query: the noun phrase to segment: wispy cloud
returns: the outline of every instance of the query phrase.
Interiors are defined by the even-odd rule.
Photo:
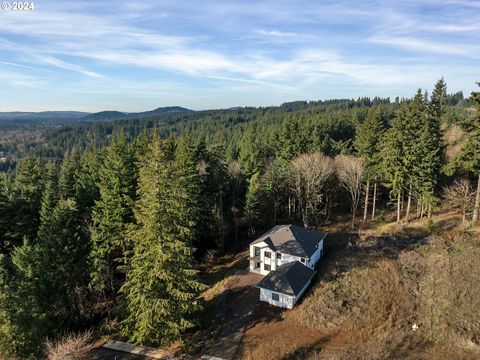
[[[200,5],[190,0],[180,2],[167,0],[160,2],[135,2],[45,1],[31,13],[0,13],[0,65],[16,69],[11,76],[5,71],[0,81],[16,86],[44,85],[62,90],[85,78],[89,85],[78,90],[87,93],[96,88],[106,95],[109,87],[123,82],[129,86],[112,89],[111,94],[117,96],[120,91],[137,91],[147,79],[159,79],[158,88],[151,82],[148,88],[152,94],[166,94],[161,85],[167,82],[183,85],[171,92],[190,99],[195,91],[203,89],[202,96],[210,96],[221,105],[227,94],[222,89],[248,97],[251,92],[262,92],[272,100],[277,96],[304,97],[311,94],[320,97],[330,97],[331,86],[337,86],[336,93],[343,91],[346,97],[352,86],[362,89],[387,89],[392,92],[421,86],[443,75],[452,77],[457,84],[473,83],[476,79],[468,80],[468,72],[480,74],[480,64],[473,63],[480,57],[480,12],[469,3],[458,0],[386,2],[377,0],[320,2],[286,0],[281,2],[270,0],[249,3],[211,0]],[[53,72],[55,76],[42,78],[35,69]]]
[[[77,65],[49,56],[41,56],[37,58],[42,62],[46,64],[50,65],[64,69],[74,71],[86,76],[96,78],[102,77],[102,75],[84,68],[85,67]]]

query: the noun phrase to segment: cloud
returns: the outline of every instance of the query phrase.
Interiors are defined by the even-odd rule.
[[[96,78],[102,77],[103,75],[97,73],[84,68],[83,66],[75,65],[59,59],[49,56],[39,56],[38,59],[43,63],[64,69],[74,71],[86,76]]]
[[[301,36],[299,33],[291,32],[285,32],[274,30],[269,30],[271,31],[259,29],[261,30],[259,30],[254,31],[257,33],[268,37],[281,38],[293,38]]]
[[[222,91],[262,91],[266,94],[277,93],[303,97],[307,89],[321,89],[328,96],[327,85],[348,90],[345,84],[365,89],[415,87],[448,74],[456,74],[466,79],[465,63],[480,57],[479,38],[480,14],[473,8],[449,1],[419,0],[399,3],[370,0],[359,2],[341,0],[334,2],[285,1],[239,2],[212,0],[199,5],[195,2],[166,0],[161,2],[44,2],[31,14],[15,13],[0,17],[0,46],[3,63],[29,75],[35,68],[51,71],[65,70],[58,76],[41,79],[60,89],[69,86],[69,71],[82,75],[89,85],[80,90],[87,92],[98,88],[101,93],[124,91],[139,91],[146,78],[156,78],[183,85],[172,93],[188,96],[202,87],[222,96]],[[151,82],[147,90],[160,94],[164,93],[161,80],[158,85]],[[468,69],[472,74],[480,72],[480,65]],[[40,84],[34,76],[24,83]],[[123,82],[129,86],[115,87]],[[17,76],[17,86],[23,80]]]

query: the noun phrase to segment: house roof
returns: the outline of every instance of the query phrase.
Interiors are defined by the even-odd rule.
[[[257,285],[257,287],[289,295],[297,296],[314,275],[315,271],[297,261],[285,264],[267,274]]]
[[[281,253],[304,257],[311,257],[317,249],[317,245],[325,238],[326,234],[294,225],[277,225],[250,244],[253,245],[264,241],[273,250]]]

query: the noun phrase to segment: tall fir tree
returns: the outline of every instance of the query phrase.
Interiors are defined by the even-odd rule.
[[[23,244],[14,248],[10,259],[0,259],[0,339],[0,350],[6,354],[14,354],[26,358],[40,355],[45,337],[54,337],[85,320],[88,316],[85,303],[88,272],[88,243],[80,221],[74,199],[59,200],[49,216],[44,216],[38,232],[38,240],[34,243],[25,238]],[[9,342],[9,348],[5,348],[4,339]],[[49,201],[49,197],[44,197],[44,201]]]
[[[41,205],[43,186],[43,173],[44,169],[40,160],[35,158],[25,158],[19,164],[16,173],[14,182],[12,211],[16,220],[13,232],[12,245],[21,245],[25,237],[32,241],[35,239],[40,223],[40,218],[39,213]]]
[[[59,194],[62,199],[71,198],[77,198],[77,178],[80,166],[80,156],[76,147],[71,150],[66,152],[60,169],[59,182]]]
[[[34,358],[41,355],[41,344],[47,332],[45,317],[39,306],[38,289],[38,283],[36,279],[39,260],[37,250],[26,238],[24,245],[15,247],[10,258],[0,253],[0,354],[13,358]]]
[[[49,162],[46,166],[46,173],[44,181],[45,184],[42,199],[40,211],[40,222],[45,223],[52,214],[54,209],[56,206],[59,199],[58,180],[58,166],[53,162]]]
[[[385,134],[382,143],[382,172],[385,186],[390,189],[390,196],[392,199],[396,199],[397,215],[397,222],[400,222],[401,210],[401,200],[404,187],[405,186],[406,172],[403,161],[404,153],[404,138],[405,124],[408,113],[407,105],[402,105],[397,115],[393,121],[391,126]]]
[[[127,265],[126,281],[121,289],[125,295],[127,316],[123,323],[130,340],[136,343],[154,345],[165,344],[177,338],[187,329],[193,326],[192,315],[199,308],[196,301],[199,291],[203,286],[197,280],[196,272],[193,268],[193,250],[190,246],[193,228],[196,224],[190,207],[189,192],[185,189],[186,177],[184,171],[174,161],[156,134],[142,162],[139,174],[138,202],[134,212],[136,224],[129,234],[134,245],[131,259]]]
[[[39,305],[45,315],[49,330],[53,333],[84,320],[87,315],[84,311],[89,274],[89,264],[88,257],[90,249],[87,234],[76,203],[74,199],[69,198],[59,200],[52,213],[41,225],[38,234],[38,242],[35,247],[38,258],[38,265],[33,270],[35,274],[34,286],[38,291],[38,297]]]
[[[261,178],[260,173],[255,173],[250,179],[246,195],[245,202],[245,215],[247,216],[249,223],[249,234],[252,238],[255,234],[255,228],[261,223],[262,217],[262,197]]]
[[[425,168],[424,164],[427,162],[425,155],[428,149],[426,141],[421,141],[426,122],[426,105],[425,101],[426,95],[419,89],[409,105],[404,129],[402,146],[404,155],[403,159],[404,172],[406,179],[407,201],[405,217],[405,221],[409,220],[413,197],[419,193],[426,182],[431,182],[430,173],[421,173]]]
[[[431,209],[436,202],[436,198],[435,194],[437,190],[443,168],[446,162],[444,154],[445,145],[443,138],[442,122],[444,111],[444,107],[446,96],[446,85],[442,77],[436,84],[426,108],[426,113],[418,141],[420,145],[420,151],[418,167],[419,179],[418,190],[421,210],[420,215],[424,214],[424,208],[427,208],[428,214],[431,215]]]
[[[475,199],[473,210],[472,221],[476,224],[480,219],[480,92],[472,92],[471,99],[475,106],[475,111],[460,124],[464,131],[464,139],[465,141],[459,153],[454,160],[454,164],[458,167],[462,167],[470,172],[474,176],[477,178],[477,183]],[[480,87],[480,81],[476,84]]]
[[[10,182],[6,174],[0,174],[0,254],[7,254],[13,245],[15,236],[14,232],[16,219],[12,210],[12,202],[10,198]]]
[[[103,162],[99,170],[99,178],[98,183],[100,198],[96,201],[92,212],[91,243],[91,257],[92,272],[91,286],[95,293],[111,303],[104,311],[110,311],[116,303],[116,299],[119,288],[119,281],[123,277],[117,268],[124,262],[124,255],[130,246],[125,243],[125,234],[126,226],[133,221],[133,215],[132,208],[135,195],[135,170],[133,149],[127,142],[124,134],[118,134],[113,137],[111,145],[107,148]]]
[[[381,106],[370,109],[366,118],[357,128],[354,144],[356,150],[364,163],[366,180],[365,191],[364,214],[363,220],[366,221],[368,213],[369,195],[371,181],[374,181],[374,193],[372,199],[372,220],[375,215],[376,194],[377,184],[380,174],[380,166],[382,157],[381,152],[381,144],[385,130],[385,126],[383,118]]]

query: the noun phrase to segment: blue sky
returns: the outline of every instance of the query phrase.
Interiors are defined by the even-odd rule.
[[[233,1],[223,0],[201,1],[50,1],[34,0],[34,11],[0,11],[0,111],[84,110],[95,111],[110,109],[125,111],[140,111],[168,105],[176,105],[199,109],[254,105],[274,105],[286,101],[371,96],[412,96],[418,87],[430,89],[438,78],[445,76],[450,92],[462,90],[468,95],[480,80],[480,1],[447,0],[361,1]]]

